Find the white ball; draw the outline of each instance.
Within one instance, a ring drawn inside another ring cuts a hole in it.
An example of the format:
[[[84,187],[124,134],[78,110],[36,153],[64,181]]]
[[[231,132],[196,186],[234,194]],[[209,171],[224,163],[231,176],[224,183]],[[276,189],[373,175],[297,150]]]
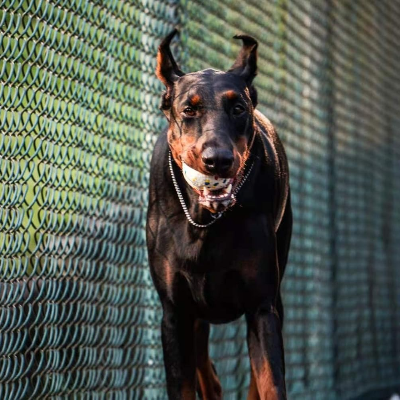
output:
[[[229,184],[233,183],[233,178],[221,178],[217,176],[212,176],[206,175],[190,167],[182,161],[183,169],[183,174],[185,179],[190,186],[198,190],[202,190],[206,188],[211,191],[226,188]]]

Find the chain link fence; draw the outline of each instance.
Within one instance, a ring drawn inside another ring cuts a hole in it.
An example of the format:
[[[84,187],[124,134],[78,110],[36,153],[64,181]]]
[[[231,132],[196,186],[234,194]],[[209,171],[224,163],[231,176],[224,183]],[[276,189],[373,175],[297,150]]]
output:
[[[160,307],[148,272],[144,234],[149,162],[153,144],[165,121],[158,107],[162,86],[154,77],[155,57],[159,41],[177,24],[183,32],[173,51],[187,72],[208,67],[228,69],[240,46],[230,38],[240,30],[259,39],[259,74],[255,82],[259,92],[259,108],[275,124],[285,144],[291,168],[291,185],[295,222],[290,258],[284,282],[286,364],[289,399],[323,399],[382,398],[400,386],[400,207],[400,95],[399,0],[331,0],[219,1],[149,0],[133,1],[41,0],[0,0],[0,399],[59,398],[165,399],[166,395],[159,327]],[[210,347],[223,385],[225,399],[245,399],[250,376],[243,322],[213,328]]]

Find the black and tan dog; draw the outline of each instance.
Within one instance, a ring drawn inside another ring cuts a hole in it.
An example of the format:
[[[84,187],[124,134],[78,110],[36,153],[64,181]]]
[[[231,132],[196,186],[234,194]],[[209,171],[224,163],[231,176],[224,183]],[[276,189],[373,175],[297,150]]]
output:
[[[251,364],[251,379],[249,399],[285,399],[284,359],[281,329],[283,318],[280,285],[288,254],[292,224],[287,161],[283,147],[270,121],[256,110],[257,94],[252,82],[257,72],[257,41],[247,35],[235,36],[243,42],[242,49],[231,69],[226,72],[211,69],[185,74],[178,68],[169,47],[174,31],[159,45],[157,75],[167,88],[162,99],[162,109],[169,122],[168,128],[158,139],[152,157],[147,225],[147,241],[151,273],[163,307],[162,336],[169,399],[195,399],[196,387],[203,399],[222,399],[222,389],[208,354],[209,323],[227,323],[245,314],[248,328],[247,340]]]

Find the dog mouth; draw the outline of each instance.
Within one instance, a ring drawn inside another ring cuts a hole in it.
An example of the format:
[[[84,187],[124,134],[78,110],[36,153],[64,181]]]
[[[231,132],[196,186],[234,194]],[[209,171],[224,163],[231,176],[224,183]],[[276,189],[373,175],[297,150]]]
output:
[[[235,203],[234,188],[236,177],[232,178],[206,175],[190,167],[183,162],[183,168],[182,168],[184,177],[187,182],[195,191],[199,196],[199,204],[214,213],[222,211]]]
[[[225,209],[234,204],[235,200],[235,197],[233,193],[233,183],[230,183],[226,188],[222,188],[217,190],[210,191],[209,189],[205,188],[202,190],[198,190],[199,196],[199,203],[203,206],[215,212],[219,212]]]

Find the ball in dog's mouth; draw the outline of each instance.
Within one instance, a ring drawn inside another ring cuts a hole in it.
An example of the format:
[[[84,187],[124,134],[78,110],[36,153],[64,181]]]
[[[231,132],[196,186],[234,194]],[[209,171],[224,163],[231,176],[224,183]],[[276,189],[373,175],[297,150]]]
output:
[[[182,164],[184,177],[188,184],[199,193],[199,203],[211,211],[218,212],[222,211],[234,203],[235,199],[232,191],[235,178],[226,178],[206,175],[190,167],[183,162]]]

